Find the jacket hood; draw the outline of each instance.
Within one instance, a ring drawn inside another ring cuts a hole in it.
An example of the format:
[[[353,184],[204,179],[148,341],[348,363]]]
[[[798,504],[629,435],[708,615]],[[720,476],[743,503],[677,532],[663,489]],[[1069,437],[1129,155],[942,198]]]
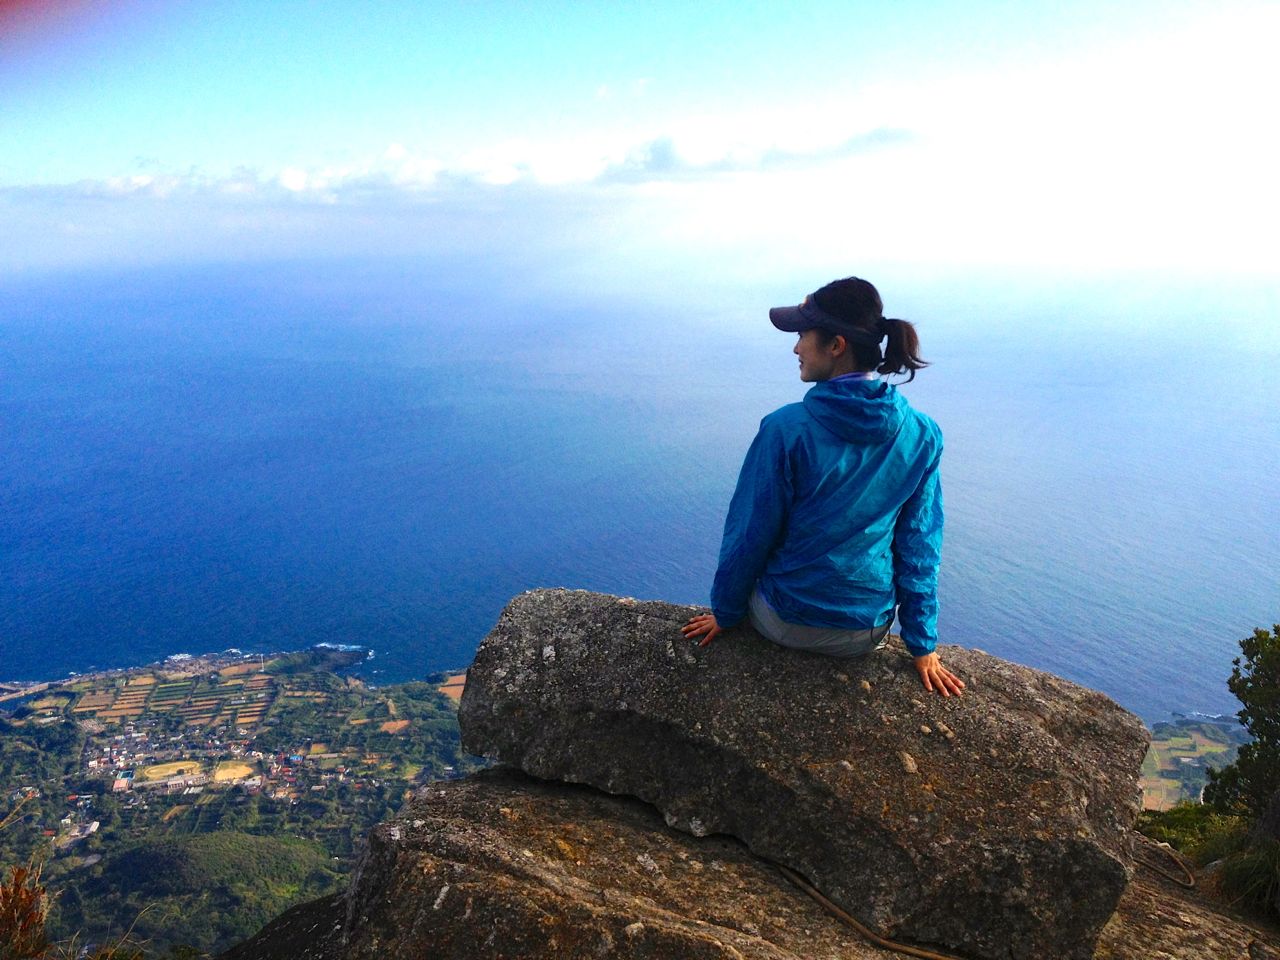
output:
[[[908,406],[904,397],[890,384],[882,380],[833,380],[816,383],[803,398],[803,405],[807,413],[824,427],[845,441],[868,443],[885,441],[895,436],[903,424]]]

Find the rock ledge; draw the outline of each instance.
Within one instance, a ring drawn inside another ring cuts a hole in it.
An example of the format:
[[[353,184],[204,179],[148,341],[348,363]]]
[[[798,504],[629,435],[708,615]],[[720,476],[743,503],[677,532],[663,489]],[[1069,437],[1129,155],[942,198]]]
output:
[[[1149,740],[1143,724],[1102,694],[974,650],[944,648],[947,664],[971,684],[965,697],[946,699],[924,692],[903,649],[891,646],[855,662],[779,649],[747,628],[729,632],[705,649],[683,638],[678,629],[696,609],[574,591],[537,591],[515,598],[481,646],[469,674],[459,716],[465,747],[543,778],[584,784],[651,802],[671,824],[696,836],[728,833],[761,856],[787,864],[881,935],[999,960],[1088,957],[1131,876],[1130,831],[1138,810],[1137,774]]]

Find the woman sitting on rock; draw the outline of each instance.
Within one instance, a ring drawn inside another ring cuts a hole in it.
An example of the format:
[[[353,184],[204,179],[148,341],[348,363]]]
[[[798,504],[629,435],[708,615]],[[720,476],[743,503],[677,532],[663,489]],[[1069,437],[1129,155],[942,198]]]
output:
[[[881,297],[870,282],[851,277],[828,284],[796,306],[769,310],[775,328],[800,335],[795,346],[802,381],[815,384],[800,403],[789,404],[765,417],[747,454],[729,509],[711,597],[712,613],[693,617],[682,632],[706,646],[723,630],[748,618],[757,631],[779,645],[842,657],[859,657],[880,645],[898,613],[902,637],[926,689],[946,696],[959,695],[965,684],[943,666],[936,652],[937,586],[943,519],[938,470],[943,441],[935,421],[911,408],[902,394],[876,374],[914,374],[923,367],[917,334],[909,321],[884,318]]]

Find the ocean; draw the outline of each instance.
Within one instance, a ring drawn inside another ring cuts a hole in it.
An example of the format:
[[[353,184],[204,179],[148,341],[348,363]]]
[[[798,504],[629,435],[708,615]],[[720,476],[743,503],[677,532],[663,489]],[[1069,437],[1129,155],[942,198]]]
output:
[[[803,395],[788,337],[768,328],[766,307],[798,300],[808,287],[588,289],[468,281],[447,265],[406,262],[202,266],[8,279],[0,284],[0,680],[33,680],[233,647],[266,651],[326,642],[368,645],[376,652],[361,670],[372,682],[394,682],[465,664],[510,597],[533,587],[564,586],[688,603],[706,602],[724,514],[742,457],[762,415]],[[941,584],[942,642],[972,646],[1097,687],[1151,722],[1176,712],[1233,713],[1238,707],[1225,685],[1240,637],[1280,619],[1280,342],[1274,336],[1274,297],[1112,296],[1103,310],[1078,287],[989,291],[940,281],[910,286],[906,271],[894,278],[900,314],[918,321],[929,368],[903,390],[944,429],[947,524]]]

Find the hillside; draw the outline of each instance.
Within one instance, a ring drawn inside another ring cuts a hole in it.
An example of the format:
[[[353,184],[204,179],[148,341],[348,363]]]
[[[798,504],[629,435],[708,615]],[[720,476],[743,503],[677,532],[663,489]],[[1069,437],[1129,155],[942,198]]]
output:
[[[333,888],[349,872],[367,830],[396,811],[413,785],[457,775],[476,766],[460,748],[454,701],[426,681],[374,687],[335,672],[363,659],[362,651],[315,648],[269,657],[234,655],[175,658],[160,664],[41,684],[0,704],[0,815],[20,805],[18,820],[0,834],[0,866],[43,859],[45,880],[55,897],[49,919],[52,934],[100,940],[127,926],[151,903],[136,928],[157,944],[186,943],[208,950],[247,933],[289,905]]]
[[[94,875],[66,886],[58,904],[59,926],[64,930],[92,931],[95,939],[112,940],[122,936],[131,925],[134,939],[145,941],[156,954],[178,943],[194,945],[203,950],[218,950],[256,931],[263,924],[297,902],[325,894],[337,887],[342,875],[323,847],[315,841],[257,836],[231,831],[218,833],[149,839],[106,855]]]

